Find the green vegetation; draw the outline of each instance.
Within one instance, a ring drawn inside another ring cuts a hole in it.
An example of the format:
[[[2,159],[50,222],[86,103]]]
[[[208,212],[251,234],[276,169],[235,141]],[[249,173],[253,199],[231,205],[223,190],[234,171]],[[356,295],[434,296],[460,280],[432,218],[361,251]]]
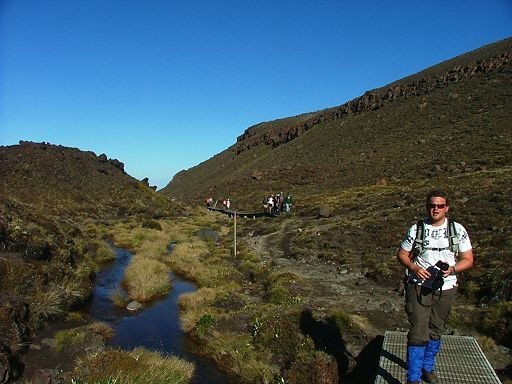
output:
[[[137,348],[132,351],[126,352],[107,350],[93,354],[90,354],[81,359],[75,373],[75,383],[103,383],[130,384],[134,383],[147,384],[183,384],[188,383],[193,375],[195,368],[193,364],[171,356],[163,356],[158,353],[145,350],[141,348]]]

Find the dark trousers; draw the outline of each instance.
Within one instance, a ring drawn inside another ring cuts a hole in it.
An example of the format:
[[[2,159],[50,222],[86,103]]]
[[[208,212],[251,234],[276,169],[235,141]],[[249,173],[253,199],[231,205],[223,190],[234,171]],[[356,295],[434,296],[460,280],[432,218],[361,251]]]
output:
[[[447,320],[452,306],[455,302],[457,291],[457,287],[447,290],[439,290],[433,291],[416,284],[407,284],[406,289],[406,303],[405,307],[409,323],[408,341],[409,345],[426,345],[430,339],[439,339],[444,330],[446,320]]]

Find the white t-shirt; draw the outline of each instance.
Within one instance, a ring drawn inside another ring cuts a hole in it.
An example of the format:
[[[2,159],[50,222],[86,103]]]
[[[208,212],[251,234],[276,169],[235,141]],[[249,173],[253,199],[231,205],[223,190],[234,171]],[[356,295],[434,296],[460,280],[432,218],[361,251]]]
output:
[[[423,252],[418,255],[414,261],[414,263],[425,269],[436,264],[438,260],[444,262],[451,266],[455,265],[456,261],[454,253],[449,250],[449,238],[448,221],[446,218],[444,222],[441,226],[433,226],[424,222],[425,234],[423,244]],[[461,224],[455,222],[455,228],[459,242],[459,252],[464,252],[473,248],[466,230]],[[416,232],[417,224],[413,224],[409,229],[401,244],[401,248],[407,251],[411,251],[416,237]],[[449,275],[444,280],[443,290],[451,289],[457,285],[457,280],[456,275]],[[422,280],[418,278],[413,274],[411,277],[414,282],[421,284]],[[438,249],[448,248],[443,250]]]

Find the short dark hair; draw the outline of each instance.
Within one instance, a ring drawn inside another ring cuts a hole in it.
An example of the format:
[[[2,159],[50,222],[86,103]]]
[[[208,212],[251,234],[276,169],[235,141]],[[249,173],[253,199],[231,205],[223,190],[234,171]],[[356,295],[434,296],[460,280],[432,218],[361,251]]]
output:
[[[444,198],[446,203],[448,206],[450,205],[449,200],[447,193],[441,190],[433,190],[429,192],[426,197],[426,204],[429,204],[432,197],[439,197]]]

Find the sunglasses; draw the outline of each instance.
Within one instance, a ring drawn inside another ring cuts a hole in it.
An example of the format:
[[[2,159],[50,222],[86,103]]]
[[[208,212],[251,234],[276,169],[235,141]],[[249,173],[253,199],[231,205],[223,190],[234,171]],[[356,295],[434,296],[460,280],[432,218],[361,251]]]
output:
[[[436,208],[439,209],[443,209],[448,205],[446,204],[433,204],[429,203],[428,205],[427,203],[427,207],[428,209],[432,209]]]

